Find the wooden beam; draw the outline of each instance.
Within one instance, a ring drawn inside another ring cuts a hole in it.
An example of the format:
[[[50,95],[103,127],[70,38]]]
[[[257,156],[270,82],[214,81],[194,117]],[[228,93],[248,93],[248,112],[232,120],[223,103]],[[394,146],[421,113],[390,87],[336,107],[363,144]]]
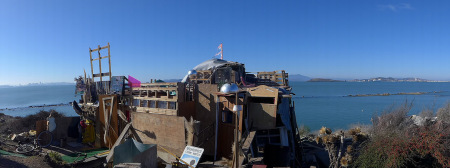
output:
[[[93,73],[93,77],[97,77],[108,76],[110,75],[110,72],[106,72],[108,73],[94,74]]]
[[[173,115],[177,115],[177,109],[166,109],[158,108],[142,107],[137,107],[136,105],[135,109],[136,107],[136,112],[151,113],[156,114]]]
[[[92,61],[95,61],[100,59],[109,58],[109,56],[103,56],[103,57],[92,59]]]
[[[93,70],[92,57],[92,51],[89,47],[90,56],[90,60],[91,68],[92,78],[94,82],[94,76],[93,78],[94,74]]]
[[[109,72],[110,82],[112,80],[111,67],[111,60],[110,55],[111,57],[110,52],[110,45],[108,41],[108,47],[107,45],[108,51],[108,58],[109,68]]]
[[[169,86],[177,86],[178,82],[165,82],[163,83],[141,83],[141,87],[144,86],[162,86],[160,85]]]
[[[251,143],[253,140],[255,136],[256,131],[251,131],[246,138],[242,146],[243,155],[240,155],[240,163],[238,164],[242,165],[245,158],[247,158],[249,151],[250,151]]]
[[[102,72],[101,63],[101,59],[99,59],[99,67],[100,75]],[[101,48],[99,44],[98,46],[99,50],[98,51],[98,57],[101,58],[101,54],[100,53]],[[102,83],[102,76],[100,76],[100,80]]]
[[[145,100],[156,101],[164,101],[173,102],[177,102],[177,98],[175,97],[172,99],[170,99],[166,97],[157,98],[153,97],[140,97],[134,96],[133,99]]]
[[[107,46],[100,47],[100,46],[99,44],[99,48],[97,48],[89,51],[93,52],[103,49],[105,49],[109,47],[109,42]]]
[[[146,91],[144,90],[153,91],[177,91],[177,87],[132,87],[132,90],[137,91],[142,90]]]

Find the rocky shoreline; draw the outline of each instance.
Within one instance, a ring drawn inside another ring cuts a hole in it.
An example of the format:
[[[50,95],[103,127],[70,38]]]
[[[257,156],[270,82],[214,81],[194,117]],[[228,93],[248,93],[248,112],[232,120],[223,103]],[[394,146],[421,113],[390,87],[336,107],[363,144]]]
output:
[[[392,93],[388,93],[372,94],[359,94],[353,95],[351,94],[343,97],[360,97],[377,96],[383,96],[400,95],[419,95],[435,93],[441,93],[445,91],[434,91],[432,92],[408,92]]]
[[[35,105],[26,107],[22,107],[6,108],[1,108],[0,111],[11,110],[18,110],[26,108],[39,108],[50,107],[65,106],[72,105],[72,102],[68,102],[70,103],[63,103],[55,104],[51,104]]]

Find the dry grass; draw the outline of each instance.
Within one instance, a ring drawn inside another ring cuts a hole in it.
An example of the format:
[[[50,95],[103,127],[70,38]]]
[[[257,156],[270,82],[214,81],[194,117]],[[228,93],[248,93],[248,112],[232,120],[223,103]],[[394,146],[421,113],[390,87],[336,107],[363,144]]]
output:
[[[319,131],[320,134],[328,134],[328,135],[332,133],[332,130],[329,128],[327,128],[323,126],[322,127]]]
[[[41,111],[31,115],[28,115],[24,117],[9,117],[11,116],[6,117],[6,115],[2,117],[4,118],[8,118],[5,122],[0,125],[0,133],[7,133],[5,134],[14,133],[18,133],[27,132],[30,130],[34,130],[36,125],[36,121],[42,120],[46,120],[52,113],[52,117],[58,118],[61,117],[65,117],[65,115],[54,110],[49,110],[51,111]]]
[[[447,105],[443,107],[438,110],[436,114],[437,119],[445,123],[450,123],[450,102],[446,104]]]
[[[384,135],[396,133],[403,132],[410,126],[411,126],[413,122],[408,116],[409,111],[410,111],[413,106],[412,102],[411,104],[410,102],[409,104],[407,100],[403,105],[399,106],[392,105],[391,107],[384,111],[379,115],[375,114],[372,118],[373,128],[371,133],[376,134],[384,134]]]

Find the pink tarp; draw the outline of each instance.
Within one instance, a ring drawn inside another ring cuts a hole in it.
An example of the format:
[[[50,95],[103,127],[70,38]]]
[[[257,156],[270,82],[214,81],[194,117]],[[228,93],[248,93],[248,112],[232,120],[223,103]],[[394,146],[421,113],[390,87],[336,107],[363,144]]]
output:
[[[129,86],[132,87],[140,87],[141,83],[140,81],[129,75],[128,76]]]

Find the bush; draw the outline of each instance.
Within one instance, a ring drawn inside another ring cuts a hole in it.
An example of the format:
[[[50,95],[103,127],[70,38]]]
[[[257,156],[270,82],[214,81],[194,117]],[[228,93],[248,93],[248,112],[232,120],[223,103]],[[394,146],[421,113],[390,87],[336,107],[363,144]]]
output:
[[[444,120],[440,120],[421,126],[414,125],[410,117],[406,115],[409,111],[411,106],[406,104],[397,108],[391,108],[380,116],[377,116],[373,123],[374,130],[372,135],[369,140],[364,143],[363,148],[356,156],[356,161],[350,166],[357,167],[450,167],[450,141],[446,140],[450,137],[450,124]],[[440,119],[445,119],[449,111],[449,104],[446,107],[439,109]],[[425,111],[422,115],[430,115],[430,111]],[[355,130],[350,133],[358,132]]]
[[[51,167],[64,167],[64,166],[66,163],[62,158],[61,154],[60,154],[56,152],[50,152],[49,154],[48,152],[47,158],[49,162],[50,160],[50,164],[53,166]]]
[[[450,102],[448,103],[447,103],[445,107],[441,108],[438,110],[436,115],[437,119],[441,121],[446,123],[450,123]]]
[[[380,116],[379,116],[375,114],[372,119],[373,125],[373,132],[371,133],[378,134],[389,134],[403,132],[407,127],[411,126],[412,122],[408,116],[408,114],[412,107],[412,104],[408,104],[408,100],[402,105],[397,107],[393,105],[388,109],[382,112]]]
[[[44,110],[41,111],[31,115],[28,115],[24,117],[15,117],[15,119],[10,121],[10,123],[6,125],[8,125],[11,126],[7,129],[9,129],[14,133],[28,132],[30,130],[34,130],[36,125],[36,121],[42,120],[46,120],[50,115],[55,118],[65,117],[65,115],[54,110],[46,111],[42,111]]]
[[[299,131],[298,131],[300,136],[303,137],[307,136],[311,131],[309,127],[304,125],[302,125],[299,127]]]

